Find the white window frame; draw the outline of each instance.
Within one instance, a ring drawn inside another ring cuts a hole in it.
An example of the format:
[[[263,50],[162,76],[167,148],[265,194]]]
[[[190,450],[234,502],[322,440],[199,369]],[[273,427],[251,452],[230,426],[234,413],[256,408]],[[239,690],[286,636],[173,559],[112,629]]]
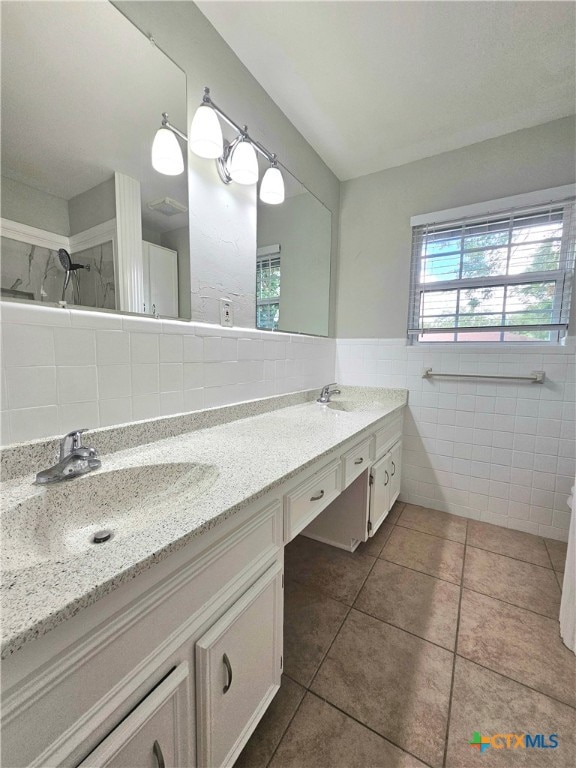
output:
[[[566,295],[571,296],[574,261],[574,233],[576,225],[576,213],[574,200],[576,196],[576,184],[563,186],[436,212],[414,216],[410,219],[413,235],[415,227],[430,226],[437,227],[462,224],[462,229],[473,224],[475,220],[501,216],[508,216],[514,213],[553,207],[564,207],[563,231],[560,252],[560,266],[558,270],[528,273],[524,276],[516,275],[490,276],[483,278],[457,279],[420,284],[419,280],[421,260],[421,253],[416,253],[416,246],[413,239],[410,281],[408,331],[409,343],[429,347],[473,345],[500,346],[507,344],[530,347],[540,344],[548,346],[561,343],[568,327],[568,317],[563,318],[559,324],[533,326],[533,330],[545,330],[556,331],[553,339],[534,342],[501,340],[495,341],[472,342],[459,339],[434,341],[432,332],[429,339],[417,337],[422,335],[417,327],[420,314],[421,285],[426,287],[427,291],[440,291],[450,289],[478,288],[485,286],[502,286],[554,281],[556,285],[554,311],[555,317],[560,317],[562,302]],[[486,326],[486,330],[502,330],[497,326]],[[507,330],[514,330],[520,326],[509,326]],[[460,329],[461,336],[466,333]]]

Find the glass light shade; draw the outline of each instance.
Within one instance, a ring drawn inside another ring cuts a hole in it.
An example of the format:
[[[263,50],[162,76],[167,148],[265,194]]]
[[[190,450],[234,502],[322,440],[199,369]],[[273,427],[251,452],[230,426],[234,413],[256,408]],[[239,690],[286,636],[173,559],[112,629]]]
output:
[[[223,137],[220,123],[217,115],[211,107],[207,105],[201,105],[197,109],[191,124],[189,139],[189,146],[194,153],[201,157],[214,159],[222,156],[223,152]]]
[[[255,184],[258,180],[258,163],[256,153],[252,145],[249,141],[241,141],[233,148],[228,164],[228,169],[232,180],[240,184],[246,185]]]
[[[180,175],[184,170],[184,162],[181,149],[175,134],[169,129],[163,127],[157,130],[152,147],[152,165],[155,170],[165,175]]]
[[[260,188],[260,199],[262,202],[275,205],[283,203],[285,198],[285,192],[283,179],[280,169],[274,166],[270,166],[266,171],[262,180]]]

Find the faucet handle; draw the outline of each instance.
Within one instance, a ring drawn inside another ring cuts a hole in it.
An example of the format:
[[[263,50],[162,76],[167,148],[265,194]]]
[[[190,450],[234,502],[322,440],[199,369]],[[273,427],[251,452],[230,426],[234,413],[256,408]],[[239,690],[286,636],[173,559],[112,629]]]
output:
[[[89,430],[86,428],[80,428],[82,429],[77,429],[70,432],[63,437],[60,442],[60,459],[61,461],[68,455],[75,450],[83,448],[81,434]]]

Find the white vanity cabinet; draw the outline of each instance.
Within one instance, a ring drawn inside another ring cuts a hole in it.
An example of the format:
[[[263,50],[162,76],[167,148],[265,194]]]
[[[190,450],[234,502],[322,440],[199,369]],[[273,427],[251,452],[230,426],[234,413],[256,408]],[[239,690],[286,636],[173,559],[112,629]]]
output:
[[[283,545],[282,507],[279,499],[266,497],[202,534],[181,549],[36,640],[3,662],[2,765],[12,768],[57,766],[65,768],[81,765],[158,768],[154,742],[158,740],[166,766],[217,768],[221,763],[202,762],[206,753],[205,728],[215,735],[210,747],[224,760],[239,752],[279,687],[281,671],[283,603],[282,594]],[[221,707],[211,691],[223,678],[222,654],[217,665],[213,661],[221,650],[231,661],[234,678],[229,697]],[[227,701],[235,702],[230,711]]]
[[[401,462],[401,455],[402,447],[401,440],[397,440],[393,447],[372,465],[370,476],[370,510],[369,535],[373,536],[386,518],[392,506],[398,497],[400,490]]]
[[[302,531],[303,535],[353,552],[360,543],[374,535],[386,517],[400,493],[402,444],[401,439],[403,414],[401,410],[386,417],[382,426],[353,445],[342,453],[340,459],[342,482],[342,491],[324,509],[321,513],[316,515]],[[288,541],[302,529],[297,527],[287,537]]]
[[[202,532],[183,546],[39,637],[28,642],[2,665],[2,765],[11,767],[108,768],[220,768],[231,767],[281,685],[283,644],[283,576],[284,546],[300,533],[352,551],[377,530],[400,492],[402,410],[396,410],[295,471],[285,481]]]
[[[277,563],[265,573],[196,644],[197,725],[198,761],[200,766],[232,766],[246,740],[280,686],[282,659],[282,567]]]
[[[78,768],[125,768],[133,766],[140,768],[179,768],[193,764],[190,734],[189,687],[189,673],[188,664],[184,662],[171,672],[99,745],[88,757],[79,764]]]

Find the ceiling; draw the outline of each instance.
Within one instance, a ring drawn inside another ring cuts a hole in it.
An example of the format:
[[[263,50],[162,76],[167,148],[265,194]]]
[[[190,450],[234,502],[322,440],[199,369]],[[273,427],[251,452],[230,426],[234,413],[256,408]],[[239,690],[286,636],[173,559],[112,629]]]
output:
[[[172,178],[156,173],[150,162],[151,144],[165,110],[176,125],[186,130],[186,75],[111,4],[101,0],[97,2],[2,3],[2,175],[67,201],[112,177],[116,171],[138,179],[141,184],[143,221],[151,230],[164,231],[188,225],[187,213],[168,217],[147,208],[147,203],[169,196],[187,206],[188,200],[186,173]]]
[[[570,2],[479,2],[337,1],[198,1],[198,7],[285,114],[340,179],[351,179],[575,113],[575,73],[576,5]]]

